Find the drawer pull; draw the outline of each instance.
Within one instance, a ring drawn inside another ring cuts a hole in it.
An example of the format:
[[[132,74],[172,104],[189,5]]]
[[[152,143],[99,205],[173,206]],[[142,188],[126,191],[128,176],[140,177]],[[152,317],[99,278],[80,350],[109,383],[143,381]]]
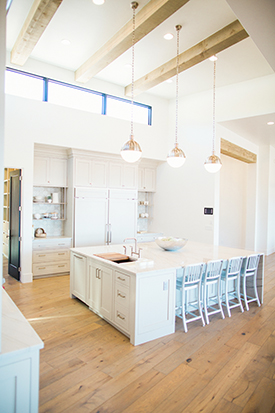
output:
[[[43,270],[47,268],[45,267],[40,267],[39,270]]]
[[[65,265],[58,265],[58,268],[65,267]]]
[[[40,254],[39,257],[45,257],[47,255],[43,254]]]
[[[126,281],[125,278],[120,278],[122,277],[118,276],[118,279],[122,281]]]
[[[124,299],[126,298],[126,296],[122,294],[118,291],[117,293],[117,297],[118,296]]]
[[[120,320],[125,320],[125,316],[124,318],[119,312],[117,315],[118,318],[122,319]]]
[[[82,259],[84,258],[76,255],[74,255],[74,256],[75,258],[83,260]]]
[[[58,245],[62,246],[66,244],[64,243],[59,243]]]
[[[65,255],[65,253],[58,253],[58,255]]]

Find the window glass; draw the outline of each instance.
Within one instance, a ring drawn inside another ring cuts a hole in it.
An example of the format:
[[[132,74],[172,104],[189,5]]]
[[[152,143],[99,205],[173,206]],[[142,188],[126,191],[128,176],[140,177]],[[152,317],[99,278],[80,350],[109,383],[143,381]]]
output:
[[[15,72],[7,70],[5,76],[5,93],[22,97],[43,101],[43,85],[44,81],[43,78],[39,78],[29,75]]]
[[[131,102],[117,99],[109,96],[107,96],[107,105],[106,114],[113,117],[127,120],[131,121]],[[145,124],[148,124],[148,112],[149,108],[145,106],[142,106],[134,104],[133,111],[133,116],[134,122]]]
[[[102,108],[102,96],[99,94],[92,93],[82,89],[78,89],[62,84],[53,82],[49,80],[48,85],[48,102],[64,106],[95,113],[101,114]]]

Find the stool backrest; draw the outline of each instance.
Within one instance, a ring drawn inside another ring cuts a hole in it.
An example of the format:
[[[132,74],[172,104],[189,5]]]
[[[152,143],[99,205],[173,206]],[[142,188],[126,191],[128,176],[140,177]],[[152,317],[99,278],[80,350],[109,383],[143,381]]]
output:
[[[200,263],[198,264],[186,266],[184,269],[183,276],[183,281],[184,285],[187,285],[199,283],[201,279],[204,266],[204,263]]]
[[[238,275],[238,273],[240,273],[243,260],[243,257],[233,257],[228,261],[227,270],[227,275],[230,277]]]
[[[259,254],[255,254],[247,257],[246,267],[245,271],[248,275],[248,273],[252,273],[257,270],[259,262],[260,256]]]
[[[207,263],[205,275],[205,280],[213,280],[218,278],[221,276],[223,264],[223,260],[217,260],[213,261],[210,261]]]

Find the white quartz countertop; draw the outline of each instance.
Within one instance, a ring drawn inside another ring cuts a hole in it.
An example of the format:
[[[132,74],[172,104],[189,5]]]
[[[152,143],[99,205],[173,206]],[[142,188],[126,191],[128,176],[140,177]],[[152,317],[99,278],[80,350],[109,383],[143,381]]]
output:
[[[13,352],[25,352],[32,348],[42,349],[44,345],[42,341],[35,331],[23,315],[3,288],[2,291],[2,335],[1,342],[2,344],[0,356],[2,357],[6,355],[7,356]]]
[[[73,248],[71,250],[74,252],[87,257],[92,257],[101,261],[122,269],[134,274],[146,272],[165,270],[171,268],[178,269],[184,266],[202,262],[206,263],[211,260],[222,259],[227,259],[239,256],[247,256],[255,253],[254,251],[217,246],[209,244],[188,241],[183,249],[176,251],[166,251],[160,248],[155,242],[143,243],[138,243],[138,248],[142,249],[141,254],[141,258],[136,261],[121,264],[117,264],[107,260],[93,256],[97,254],[109,252],[115,252],[124,254],[123,244],[115,245],[110,245]],[[127,255],[130,255],[129,245],[135,245],[133,244],[127,244]]]

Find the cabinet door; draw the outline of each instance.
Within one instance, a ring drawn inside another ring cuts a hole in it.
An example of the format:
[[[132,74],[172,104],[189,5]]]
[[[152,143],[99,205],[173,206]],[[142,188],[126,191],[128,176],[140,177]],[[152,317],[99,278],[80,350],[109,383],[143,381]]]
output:
[[[87,159],[77,158],[76,157],[76,162],[75,167],[76,165],[75,172],[76,172],[75,183],[76,186],[90,186],[92,185],[91,178],[91,161]]]
[[[90,259],[88,259],[87,276],[87,303],[91,309],[97,313],[101,312],[100,311],[101,299],[101,281],[99,277],[99,269],[95,262],[94,261]]]
[[[108,166],[107,162],[104,161],[94,160],[92,164],[92,183],[93,187],[100,187],[102,188],[107,187],[107,174]]]
[[[123,186],[123,164],[120,163],[110,162],[109,169],[109,184],[110,188],[122,188]]]
[[[151,168],[144,168],[144,186],[147,192],[154,192],[156,189],[155,181],[156,179],[156,173],[155,169]]]
[[[109,320],[112,320],[113,295],[113,283],[112,270],[109,268],[104,266],[100,266],[99,269],[99,276],[101,283],[101,294],[100,313],[103,317]]]
[[[34,171],[33,182],[34,186],[47,186],[50,184],[49,177],[49,169],[50,167],[49,162],[49,158],[45,157],[35,157],[34,160]]]
[[[72,253],[71,268],[71,294],[72,294],[77,297],[84,302],[86,302],[86,258],[80,255]]]
[[[51,158],[50,159],[49,184],[55,187],[67,187],[67,159]]]
[[[144,183],[144,168],[139,168],[138,171],[138,190],[140,191],[144,191],[146,189]]]
[[[133,165],[129,165],[125,164],[123,170],[123,185],[122,183],[123,188],[131,189],[135,189],[138,187],[137,182],[137,166]]]

